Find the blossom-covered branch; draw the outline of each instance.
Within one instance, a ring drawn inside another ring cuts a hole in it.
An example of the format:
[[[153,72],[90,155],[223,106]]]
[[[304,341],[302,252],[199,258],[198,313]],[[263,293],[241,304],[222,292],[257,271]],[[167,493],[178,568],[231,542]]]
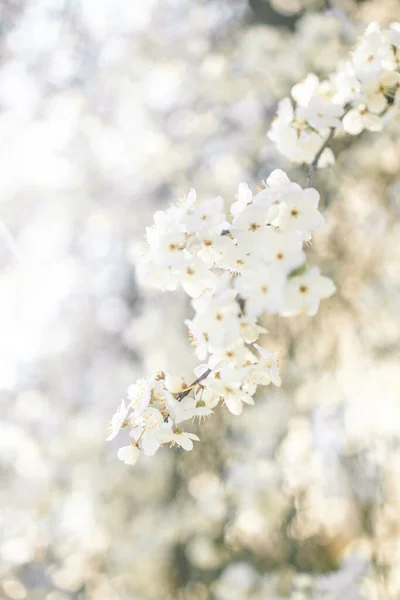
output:
[[[188,420],[210,416],[217,405],[222,401],[232,414],[240,415],[244,404],[253,404],[257,387],[272,384],[280,386],[279,353],[271,353],[256,343],[260,334],[266,331],[257,321],[266,312],[283,315],[316,314],[320,300],[334,293],[334,284],[315,267],[296,277],[289,276],[306,262],[302,244],[310,239],[311,232],[322,224],[323,218],[318,210],[319,194],[315,189],[304,189],[290,180],[283,171],[277,170],[270,175],[261,191],[254,195],[246,184],[239,185],[237,200],[230,206],[230,215],[225,215],[223,198],[199,201],[193,189],[180,204],[154,214],[154,226],[147,228],[147,244],[138,268],[139,276],[144,283],[163,290],[183,289],[192,299],[194,317],[186,322],[197,356],[204,363],[195,370],[196,381],[189,385],[179,378],[161,373],[139,381],[128,389],[128,404],[123,400],[112,421],[109,439],[114,438],[122,426],[130,426],[133,442],[119,450],[119,458],[125,462],[135,463],[141,451],[149,455],[154,454],[162,444],[174,443],[189,451],[198,436],[182,431],[181,423]]]
[[[226,215],[223,198],[198,199],[193,188],[180,204],[155,213],[153,226],[146,230],[146,247],[138,266],[138,274],[144,284],[162,290],[182,289],[191,299],[194,315],[186,324],[201,365],[195,369],[195,381],[189,385],[181,378],[162,373],[140,379],[128,389],[128,401],[122,400],[112,420],[108,439],[113,439],[124,426],[130,429],[131,443],[119,449],[118,456],[124,463],[135,464],[141,452],[151,456],[164,444],[175,444],[190,451],[197,436],[181,429],[184,421],[211,416],[218,404],[223,403],[233,415],[240,415],[245,404],[252,405],[258,386],[281,385],[279,352],[272,353],[257,344],[259,335],[266,332],[258,321],[265,313],[292,316],[301,314],[316,315],[321,300],[332,295],[336,289],[331,280],[321,275],[319,269],[307,265],[303,246],[324,220],[318,209],[319,193],[310,186],[315,168],[334,162],[334,157],[329,145],[338,127],[354,135],[366,128],[376,132],[397,112],[399,103],[400,26],[394,25],[382,33],[376,24],[371,24],[350,58],[328,81],[321,82],[312,74],[291,89],[295,107],[289,97],[282,100],[269,135],[282,153],[295,162],[310,165],[305,190],[280,170],[274,170],[255,196],[246,183],[240,183],[236,201],[231,204]]]
[[[277,114],[268,133],[268,137],[274,142],[281,153],[295,163],[310,165],[308,177],[310,183],[315,168],[334,164],[334,155],[329,145],[336,131],[340,130],[348,134],[357,135],[364,131],[381,131],[386,123],[397,115],[400,103],[400,72],[400,23],[394,23],[387,29],[382,31],[377,23],[371,23],[351,54],[350,59],[343,64],[326,80],[320,82],[316,74],[309,74],[304,81],[295,85],[291,91],[291,98],[285,98],[279,102]]]

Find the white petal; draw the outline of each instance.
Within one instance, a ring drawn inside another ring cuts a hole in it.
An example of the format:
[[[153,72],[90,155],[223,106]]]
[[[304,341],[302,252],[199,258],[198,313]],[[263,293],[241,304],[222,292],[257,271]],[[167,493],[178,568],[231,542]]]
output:
[[[317,167],[319,168],[323,168],[334,165],[335,163],[335,157],[333,152],[331,148],[325,148],[320,157]]]
[[[320,298],[327,298],[333,295],[336,291],[336,287],[332,280],[327,277],[321,277],[319,282],[318,285],[318,291]]]
[[[140,443],[141,448],[146,456],[153,456],[158,450],[160,446],[160,440],[155,437],[146,436],[146,434],[145,434],[142,439]]]
[[[383,93],[377,93],[369,96],[367,102],[367,107],[370,112],[378,114],[382,112],[387,106],[387,101]]]
[[[242,413],[243,409],[243,405],[240,399],[236,396],[232,394],[223,399],[228,409],[231,413],[235,415],[239,415]]]
[[[176,435],[174,438],[175,443],[176,443],[185,450],[190,452],[193,448],[193,441],[189,438],[183,433],[184,434]]]
[[[382,131],[383,127],[383,123],[379,116],[370,114],[368,114],[364,116],[364,124],[365,128],[369,130],[369,131],[376,132]]]
[[[358,110],[352,109],[344,116],[342,121],[344,130],[348,133],[352,135],[357,135],[363,131],[364,125]]]
[[[139,457],[140,453],[139,449],[136,445],[132,445],[121,447],[118,451],[118,459],[127,464],[134,465],[137,461]]]

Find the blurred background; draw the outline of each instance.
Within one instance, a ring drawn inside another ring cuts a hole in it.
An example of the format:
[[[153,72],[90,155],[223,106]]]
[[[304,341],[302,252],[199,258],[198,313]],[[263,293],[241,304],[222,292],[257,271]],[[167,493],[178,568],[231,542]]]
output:
[[[283,161],[265,135],[278,101],[311,70],[324,78],[346,54],[367,23],[376,18],[383,25],[400,18],[398,0],[339,1],[297,0],[59,0],[1,0],[0,13],[0,598],[15,600],[360,600],[400,599],[400,126],[395,120],[383,133],[336,139],[337,166],[317,174],[315,184],[321,192],[325,226],[315,235],[309,254],[338,285],[336,297],[324,302],[317,318],[265,318],[269,333],[262,341],[272,352],[279,346],[285,358],[282,389],[266,389],[239,419],[222,409],[201,427],[201,440],[190,453],[167,448],[130,469],[116,459],[117,442],[105,443],[107,424],[127,386],[139,376],[161,369],[189,378],[196,363],[183,322],[191,308],[182,293],[161,294],[137,287],[132,259],[155,210],[167,207],[194,186],[201,196],[222,195],[230,204],[241,180],[253,187],[278,166],[304,186],[305,171]]]

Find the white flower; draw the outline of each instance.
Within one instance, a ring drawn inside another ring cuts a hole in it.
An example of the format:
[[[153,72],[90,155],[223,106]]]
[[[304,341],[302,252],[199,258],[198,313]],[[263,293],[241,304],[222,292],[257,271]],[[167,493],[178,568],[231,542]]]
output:
[[[230,366],[239,368],[245,365],[247,361],[252,359],[253,355],[249,349],[245,346],[244,339],[240,338],[225,348],[220,350],[216,353],[212,354],[208,363],[209,367],[213,370],[217,367],[221,368],[223,366]]]
[[[222,226],[225,221],[225,215],[223,211],[224,207],[224,203],[222,197],[218,197],[212,200],[204,201],[193,207],[185,218],[186,230],[190,233],[199,233],[206,229],[210,229]]]
[[[305,261],[305,255],[302,249],[302,241],[299,235],[290,231],[281,231],[274,228],[269,228],[266,237],[266,244],[264,248],[260,249],[263,257],[272,268],[281,270],[285,274],[302,265]]]
[[[277,313],[282,305],[283,280],[283,275],[274,271],[267,265],[260,263],[259,267],[236,278],[234,284],[240,295],[246,302],[245,310],[248,315],[257,317],[267,311],[271,313]]]
[[[379,76],[365,83],[364,88],[364,93],[365,103],[368,111],[375,114],[379,114],[387,108],[388,104],[387,96],[392,95],[398,86],[400,81],[400,74],[396,72],[384,70],[386,71],[381,72]]]
[[[130,402],[130,406],[133,410],[132,417],[135,418],[140,415],[148,406],[150,402],[151,396],[152,386],[149,380],[145,378],[139,378],[136,383],[130,386],[127,391],[128,398]]]
[[[210,389],[207,389],[201,386],[194,394],[196,403],[195,406],[195,416],[200,419],[204,418],[209,417],[213,414],[213,409],[219,404],[220,400],[219,395],[214,392]]]
[[[125,405],[124,399],[121,402],[116,411],[111,421],[109,426],[110,432],[105,441],[110,441],[116,437],[120,430],[128,414],[130,407]]]
[[[205,359],[208,352],[219,348],[223,348],[240,337],[239,318],[239,305],[234,301],[237,291],[229,287],[230,283],[229,276],[222,275],[218,279],[219,287],[213,292],[208,292],[204,294],[198,299],[193,300],[192,304],[196,314],[192,320],[186,320],[185,322],[197,346],[197,354],[201,359]]]
[[[285,291],[284,307],[281,313],[285,316],[291,316],[303,313],[313,316],[317,313],[321,299],[327,298],[335,292],[335,287],[333,283],[329,278],[321,276],[318,267],[312,267],[305,273],[299,276],[294,277],[288,280]]]
[[[317,209],[319,201],[319,193],[313,188],[308,188],[303,190],[299,185],[292,184],[291,188],[284,196],[279,206],[279,217],[274,221],[274,225],[278,226],[281,230],[288,231],[292,230],[302,232],[312,230],[320,226],[323,222],[323,216]]]
[[[192,305],[196,312],[200,313],[212,310],[217,307],[228,306],[233,307],[237,306],[234,300],[237,294],[236,290],[233,289],[231,285],[231,277],[229,273],[225,272],[218,275],[215,289],[205,291],[201,297],[192,300]]]
[[[292,88],[292,97],[296,100],[298,107],[296,111],[296,119],[307,121],[307,123],[319,132],[326,132],[329,127],[338,127],[340,124],[340,118],[343,112],[343,104],[332,101],[331,94],[331,89],[328,83],[320,84],[317,76],[313,74],[308,74],[305,80]]]
[[[326,133],[329,128],[335,128],[340,126],[340,118],[343,113],[343,105],[335,103],[328,99],[323,99],[318,97],[314,97],[310,101],[308,105],[304,107],[299,107],[298,111],[298,116],[306,120],[311,127],[322,133]]]
[[[172,397],[173,396],[168,395],[165,402],[168,412],[174,423],[178,424],[186,420],[192,419],[195,415],[195,402],[193,398],[187,397],[179,401]]]
[[[149,407],[144,412],[142,416],[137,421],[136,427],[132,430],[131,435],[137,442],[141,450],[143,450],[144,454],[150,456],[155,454],[159,448],[161,443],[161,436],[164,420],[159,410],[151,407]]]
[[[173,274],[180,283],[185,292],[192,298],[197,298],[207,289],[213,289],[216,284],[216,277],[214,273],[210,271],[204,262],[198,258],[193,256],[185,250],[182,254],[183,258],[178,268],[173,271]]]
[[[324,141],[320,134],[311,129],[304,118],[297,114],[295,116],[292,104],[289,98],[286,98],[279,103],[278,108],[277,116],[273,122],[267,136],[276,144],[278,151],[291,160],[296,163],[311,163]]]
[[[177,231],[161,233],[154,228],[147,228],[147,242],[152,253],[152,259],[156,261],[159,264],[173,264],[180,258],[180,252],[185,246],[185,242],[186,238],[184,232]]]
[[[224,348],[228,344],[233,342],[240,336],[239,317],[238,313],[239,309],[238,305],[230,303],[226,305],[215,305],[203,312],[198,313],[191,321],[187,320],[185,323],[194,337],[198,346],[199,353],[198,354],[200,358],[205,357],[204,350],[208,351],[214,349]]]
[[[219,378],[213,377],[207,377],[202,383],[202,385],[221,397],[230,412],[235,415],[240,415],[243,409],[243,404],[245,403],[251,405],[255,404],[253,398],[241,388],[242,384],[242,380],[244,373],[230,368],[224,368],[219,374]]]
[[[140,451],[136,444],[132,443],[128,446],[125,446],[120,448],[117,453],[118,459],[127,464],[131,465],[135,465],[140,455]]]
[[[217,267],[230,270],[233,273],[242,273],[246,271],[252,271],[257,269],[258,263],[252,252],[257,246],[254,242],[254,236],[245,234],[239,238],[238,244],[228,248],[226,248],[216,265]],[[265,230],[263,234],[264,237]]]
[[[165,291],[171,291],[176,290],[178,282],[171,274],[171,267],[170,265],[157,262],[151,254],[142,257],[141,261],[137,264],[136,271],[139,282],[143,285]]]
[[[281,381],[279,363],[279,351],[273,354],[257,344],[253,346],[258,350],[260,357],[254,367],[250,368],[252,382],[258,385],[267,385],[271,382],[278,387],[281,385]]]
[[[356,108],[349,110],[343,118],[343,129],[348,133],[352,135],[358,135],[365,129],[372,131],[381,131],[383,127],[383,123],[380,117],[370,113],[365,105],[360,105]]]
[[[343,105],[355,100],[355,99],[359,97],[362,87],[360,82],[355,75],[353,67],[350,62],[346,62],[343,67],[333,77],[335,92],[332,99],[333,101]]]
[[[285,156],[289,159],[298,164],[309,164],[314,160],[315,156],[320,149],[324,141],[322,137],[317,133],[309,129],[295,129],[291,127],[282,131],[281,134],[277,140],[277,149]]]
[[[181,447],[185,450],[190,452],[193,448],[193,440],[200,441],[198,436],[194,434],[189,432],[185,432],[177,428],[176,427],[175,432],[172,428],[172,424],[167,423],[169,424],[165,424],[164,429],[162,436],[162,443],[170,443],[175,444]]]
[[[389,57],[390,53],[390,47],[388,43],[383,41],[379,25],[376,23],[371,23],[366,30],[364,35],[356,47],[352,54],[352,63],[357,77],[362,81],[366,81],[377,76],[381,70],[383,65],[383,61]]]
[[[215,265],[219,265],[223,257],[233,249],[235,248],[235,243],[231,237],[227,235],[222,236],[220,232],[216,233],[207,231],[191,239],[187,245],[188,250],[193,253],[204,262],[206,266],[210,269]]]
[[[269,224],[269,215],[268,208],[252,204],[248,206],[233,219],[232,223],[231,232],[235,237],[239,237],[243,233],[247,232],[256,236],[259,232],[263,230],[265,226]]]
[[[247,344],[255,342],[258,338],[261,333],[267,333],[267,330],[263,327],[257,324],[256,319],[249,316],[241,316],[239,323],[241,335],[243,339]]]

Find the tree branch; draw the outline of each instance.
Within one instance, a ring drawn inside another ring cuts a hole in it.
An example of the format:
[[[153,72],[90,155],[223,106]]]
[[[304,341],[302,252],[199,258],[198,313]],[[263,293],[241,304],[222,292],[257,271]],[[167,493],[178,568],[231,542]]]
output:
[[[208,376],[211,372],[211,369],[209,368],[199,377],[193,382],[190,384],[186,390],[182,392],[177,395],[176,400],[180,401],[189,394],[192,389],[195,385],[199,383],[203,380],[208,377]]]
[[[312,162],[309,167],[307,177],[307,181],[306,188],[311,187],[312,183],[312,179],[320,158],[323,152],[329,145],[334,135],[335,128],[331,128],[330,132],[328,136],[323,144],[315,156],[314,160]]]
[[[323,144],[315,156],[313,161],[309,166],[307,177],[307,181],[306,188],[311,187],[312,183],[312,179],[315,171],[318,165],[319,160],[323,152],[329,145],[332,140],[337,127],[332,127],[328,136]],[[349,111],[351,108],[351,104],[345,104],[344,111],[340,119],[342,121],[344,117]]]

